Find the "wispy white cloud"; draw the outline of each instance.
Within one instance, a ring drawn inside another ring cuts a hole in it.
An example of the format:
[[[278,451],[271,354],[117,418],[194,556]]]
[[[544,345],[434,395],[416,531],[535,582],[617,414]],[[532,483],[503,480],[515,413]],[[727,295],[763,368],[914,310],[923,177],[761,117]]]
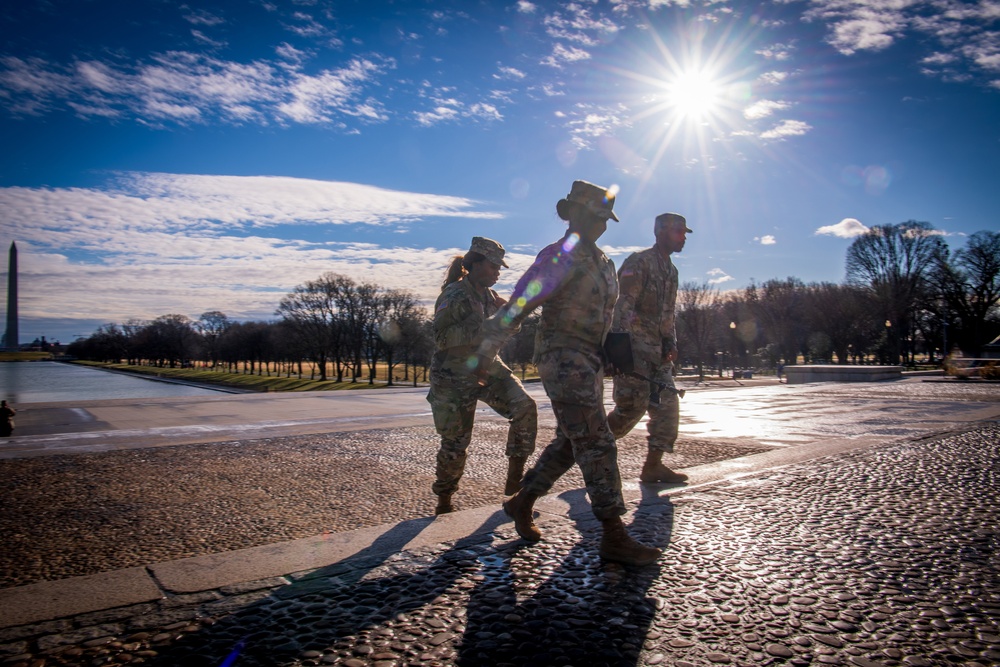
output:
[[[562,120],[563,125],[570,133],[574,146],[579,149],[590,149],[594,147],[597,140],[612,134],[616,128],[629,126],[627,107],[622,104],[603,106],[582,103],[560,113],[558,117]]]
[[[773,245],[777,243],[776,238],[772,235],[765,235],[763,236],[754,238],[754,242],[758,242],[762,245]]]
[[[802,121],[792,120],[784,120],[774,127],[761,133],[759,137],[766,140],[773,139],[783,139],[792,136],[799,136],[805,134],[812,129],[812,126]]]
[[[305,53],[283,44],[279,51],[280,61],[231,62],[189,52],[172,52],[153,56],[148,62],[129,66],[84,59],[65,67],[39,59],[23,59],[9,56],[0,59],[0,95],[8,109],[19,115],[40,115],[64,104],[84,116],[127,117],[156,122],[166,121],[183,124],[216,121],[233,123],[258,122],[332,123],[344,117],[383,122],[388,116],[383,105],[365,94],[366,89],[396,65],[394,60],[380,57],[352,58],[343,67],[307,74],[300,69]]]
[[[816,235],[830,235],[842,238],[852,238],[868,232],[869,228],[856,219],[852,218],[845,218],[838,223],[833,225],[819,227],[814,233]]]
[[[282,295],[296,285],[331,270],[389,287],[415,291],[421,300],[432,301],[450,256],[460,250],[380,245],[333,240],[303,241],[294,232],[300,225],[364,225],[387,226],[405,230],[429,218],[477,219],[482,226],[502,216],[475,201],[453,196],[389,190],[360,184],[277,177],[240,177],[140,173],[122,175],[103,188],[0,188],[0,206],[6,212],[0,225],[0,238],[16,239],[21,251],[22,315],[40,318],[52,313],[83,320],[122,321],[133,317],[148,318],[176,311],[194,317],[206,310],[219,309],[236,318],[268,318]],[[527,269],[532,256],[508,255],[510,265]],[[102,289],[102,285],[124,285],[129,289]]]
[[[794,47],[790,45],[780,44],[773,44],[757,50],[756,53],[768,60],[782,61],[787,60],[791,57]]]
[[[706,273],[710,277],[707,282],[712,285],[720,284],[734,280],[734,278],[721,268],[713,268]]]
[[[494,78],[504,80],[522,80],[527,76],[525,72],[513,67],[500,65],[502,66],[498,66],[498,71],[492,75]]]
[[[208,26],[215,26],[225,23],[225,19],[210,12],[203,10],[190,10],[190,8],[184,8],[188,10],[188,13],[183,15],[184,19],[193,25]]]
[[[13,55],[0,56],[0,103],[8,112],[23,116],[68,110],[82,117],[131,120],[158,127],[199,124],[320,125],[355,133],[368,124],[385,123],[393,119],[421,123],[502,118],[502,108],[481,106],[469,114],[447,104],[418,109],[409,102],[414,91],[405,75],[389,78],[402,62],[370,50],[343,57],[332,17],[317,5],[298,5],[291,12],[272,4],[266,8],[276,15],[276,23],[296,36],[281,32],[273,57],[242,61],[218,57],[235,26],[225,12],[185,8],[179,14],[194,31],[204,54],[178,48],[129,62],[121,49],[104,58],[85,56],[65,63]],[[828,41],[846,55],[882,48],[917,31],[932,43],[914,63],[927,74],[953,81],[969,80],[971,70],[987,75],[987,84],[1000,87],[1000,36],[988,27],[996,24],[998,1],[968,3],[957,0],[934,0],[932,12],[925,0],[811,0],[803,17],[828,26]],[[618,39],[620,33],[640,27],[641,22],[629,20],[631,9],[650,11],[698,5],[699,15],[725,3],[692,3],[673,0],[616,0],[610,11],[597,2],[571,2],[551,9],[523,0],[512,7],[519,19],[544,30],[548,52],[518,53],[555,70],[542,74],[498,63],[493,79],[517,82],[532,78],[531,90],[547,97],[565,94],[565,82],[550,80],[588,61]],[[794,60],[800,47],[792,39],[767,43],[754,51],[763,62],[783,63]],[[406,58],[445,62],[428,50],[431,35],[400,29],[392,37],[405,45],[421,42],[421,48],[406,50]],[[765,138],[788,137],[808,129],[790,122],[765,132]],[[784,82],[791,73],[775,70],[759,75],[755,85],[773,86]],[[487,103],[477,90],[461,100],[466,112]],[[339,63],[316,68],[315,58],[336,53]],[[430,16],[435,25],[460,14],[434,11]],[[758,103],[748,113],[763,113],[769,108]],[[465,91],[470,87],[457,81],[447,83]]]
[[[790,73],[785,71],[770,71],[762,74],[758,77],[758,81],[762,84],[770,86],[775,86],[785,81],[790,75]]]
[[[552,52],[550,55],[542,59],[541,64],[556,68],[561,68],[568,64],[590,59],[591,53],[583,49],[575,47],[568,47],[560,43],[556,43],[553,47]]]
[[[454,98],[433,98],[432,102],[435,106],[428,110],[414,112],[414,116],[420,125],[427,127],[450,121],[456,121],[462,119],[474,119],[484,121],[503,121],[503,116],[496,105],[486,102],[477,102],[467,105]],[[502,97],[493,96],[495,100],[502,101]]]
[[[773,115],[777,111],[788,109],[791,105],[786,102],[769,100],[761,100],[744,109],[743,113],[744,117],[750,120],[756,120]]]
[[[931,55],[921,57],[918,62],[924,65],[923,73],[951,81],[969,81],[978,70],[990,78],[1000,71],[1000,33],[991,28],[1000,16],[1000,4],[993,0],[972,3],[961,0],[812,0],[810,8],[803,15],[804,20],[824,22],[830,28],[826,40],[844,55],[853,55],[860,51],[881,51],[915,32],[938,43]]]
[[[543,21],[547,34],[552,38],[578,44],[587,47],[595,47],[609,36],[615,34],[620,30],[619,26],[608,17],[595,17],[586,3],[571,2],[565,5],[562,11],[555,12],[545,17]]]

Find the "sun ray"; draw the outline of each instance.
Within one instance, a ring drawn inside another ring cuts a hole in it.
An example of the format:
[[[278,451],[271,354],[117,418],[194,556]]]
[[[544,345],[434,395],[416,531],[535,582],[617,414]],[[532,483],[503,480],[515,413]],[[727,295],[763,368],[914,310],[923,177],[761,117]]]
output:
[[[636,127],[642,127],[644,136],[636,143],[647,158],[645,173],[641,178],[640,189],[653,179],[661,162],[669,157],[685,164],[701,164],[709,169],[703,157],[712,153],[712,144],[727,144],[730,137],[743,126],[743,110],[750,100],[750,83],[756,74],[746,63],[745,55],[757,31],[755,26],[731,24],[720,29],[688,23],[668,32],[648,25],[654,48],[637,48],[629,65],[612,68],[615,74],[632,82],[635,93],[641,100],[632,108],[640,108],[630,119]],[[664,39],[668,35],[672,38],[669,44]]]

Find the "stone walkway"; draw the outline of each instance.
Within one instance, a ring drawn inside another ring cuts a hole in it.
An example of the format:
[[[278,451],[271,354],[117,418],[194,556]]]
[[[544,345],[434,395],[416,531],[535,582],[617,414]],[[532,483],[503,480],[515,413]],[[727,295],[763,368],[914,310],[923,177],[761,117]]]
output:
[[[492,501],[436,520],[426,516],[304,540],[315,550],[330,549],[311,566],[278,568],[273,576],[236,578],[212,586],[213,565],[232,555],[208,555],[119,571],[141,571],[156,584],[147,601],[5,624],[0,631],[0,662],[16,665],[150,664],[155,665],[710,665],[715,664],[1000,665],[1000,506],[1000,395],[995,386],[971,398],[905,384],[807,390],[831,398],[881,397],[884,415],[922,410],[928,422],[943,423],[948,415],[928,413],[927,406],[988,420],[937,431],[882,433],[871,439],[856,434],[858,420],[840,417],[850,435],[832,446],[798,445],[692,467],[689,488],[629,487],[632,531],[667,550],[657,565],[633,570],[600,562],[595,553],[599,532],[581,491],[571,482],[538,504],[545,539],[535,546],[522,542]],[[78,577],[0,590],[0,605],[16,605],[19,593],[55,594]],[[758,402],[757,410],[779,409],[793,393],[768,398],[739,390],[729,398],[735,404]],[[118,534],[120,550],[133,548],[130,534]],[[868,431],[896,428],[888,416]],[[232,553],[261,554],[272,547],[263,546]],[[17,619],[9,607],[0,616]]]

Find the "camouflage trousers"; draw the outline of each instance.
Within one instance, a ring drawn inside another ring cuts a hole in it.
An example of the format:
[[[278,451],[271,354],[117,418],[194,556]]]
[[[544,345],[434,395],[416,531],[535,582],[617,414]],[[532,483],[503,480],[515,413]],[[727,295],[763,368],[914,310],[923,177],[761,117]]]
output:
[[[603,363],[596,351],[591,354],[568,348],[547,351],[539,358],[538,368],[547,394],[550,398],[557,422],[557,436],[543,451],[532,469],[524,475],[523,486],[526,493],[539,496],[546,494],[560,477],[576,463],[581,470],[594,514],[601,521],[625,514],[615,440],[608,426],[603,403]]]
[[[650,382],[630,376],[614,376],[613,396],[615,407],[608,417],[609,426],[616,439],[622,438],[632,430],[644,415],[648,412],[647,436],[648,450],[672,453],[678,436],[679,420],[679,400],[676,392],[665,390],[660,393],[660,400],[658,404],[650,402]],[[659,370],[650,376],[655,380],[674,388],[673,376],[668,368]]]
[[[490,378],[487,386],[480,386],[473,375],[431,370],[431,386],[427,399],[431,405],[436,430],[442,439],[436,461],[436,480],[431,488],[436,495],[453,494],[458,488],[467,461],[467,450],[471,441],[477,401],[482,401],[510,422],[505,453],[507,457],[528,457],[534,452],[537,432],[537,410],[535,402],[525,391],[519,380],[512,375]]]

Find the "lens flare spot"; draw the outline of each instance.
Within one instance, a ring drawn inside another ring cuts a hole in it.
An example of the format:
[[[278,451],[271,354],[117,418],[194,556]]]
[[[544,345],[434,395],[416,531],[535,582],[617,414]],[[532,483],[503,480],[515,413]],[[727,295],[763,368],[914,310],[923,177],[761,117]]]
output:
[[[517,299],[516,304],[516,305],[519,309],[523,309],[527,302],[527,298],[524,296],[522,296]]]
[[[888,188],[891,182],[892,178],[890,171],[884,167],[875,165],[865,169],[865,190],[870,194],[881,194]]]
[[[478,358],[474,355],[470,355],[467,359],[465,363],[466,367],[470,370],[475,370],[478,366]]]
[[[568,167],[572,166],[576,161],[578,153],[578,150],[572,143],[567,141],[560,144],[556,150],[556,156],[561,165]]]
[[[526,288],[526,293],[528,298],[532,298],[538,295],[542,290],[542,284],[540,280],[534,279],[529,282]]]
[[[528,196],[530,189],[530,185],[528,181],[522,178],[516,178],[511,181],[509,188],[511,196],[515,199],[523,199]]]
[[[576,233],[570,233],[566,238],[562,246],[563,251],[568,253],[572,251],[578,243],[581,237]]]

